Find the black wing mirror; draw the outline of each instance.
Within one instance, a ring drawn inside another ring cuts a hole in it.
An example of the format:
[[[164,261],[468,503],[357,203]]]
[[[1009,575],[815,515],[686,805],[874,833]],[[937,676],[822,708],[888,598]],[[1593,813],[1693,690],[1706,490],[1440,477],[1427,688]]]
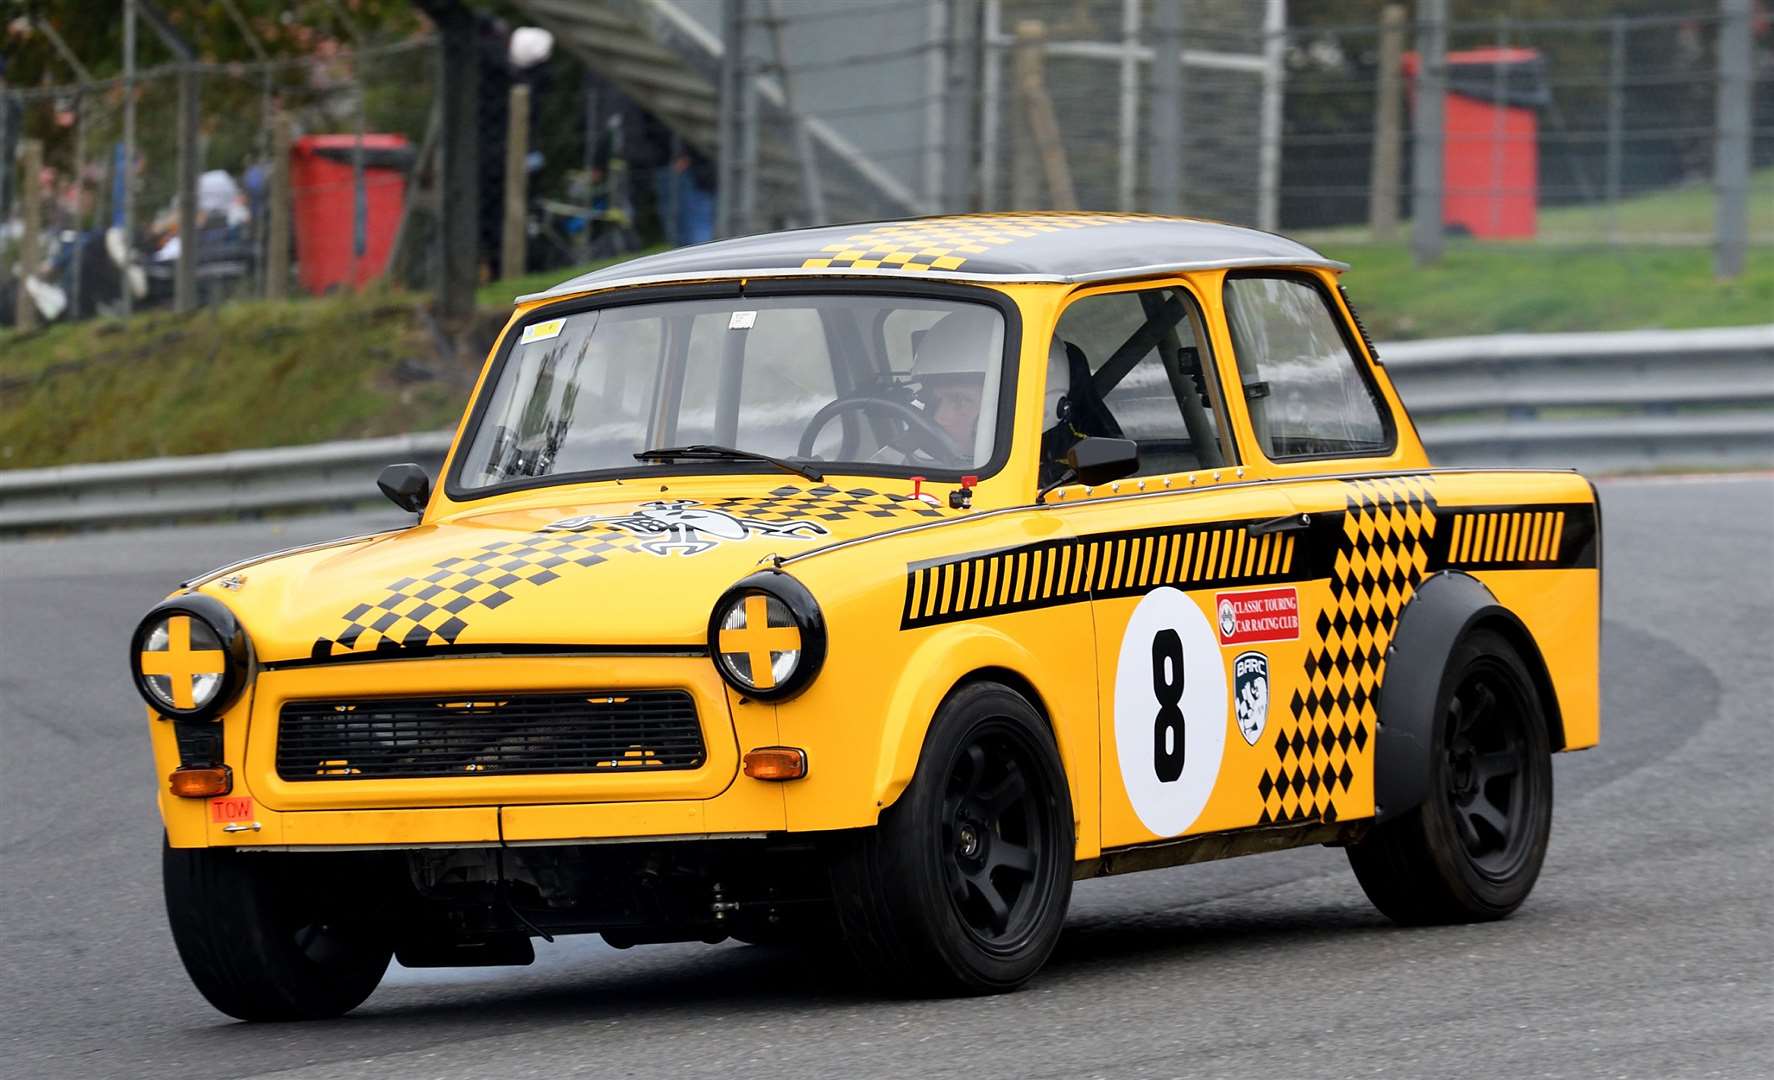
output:
[[[1066,462],[1077,482],[1089,486],[1097,486],[1130,475],[1137,470],[1139,463],[1138,446],[1133,440],[1102,437],[1086,437],[1069,449],[1066,455]]]
[[[1094,487],[1137,472],[1139,461],[1137,444],[1131,440],[1103,437],[1085,437],[1068,449],[1065,455],[1066,470],[1042,488],[1036,495],[1035,503],[1043,503],[1050,492],[1064,484],[1075,483]]]
[[[425,470],[420,465],[410,462],[386,466],[380,474],[377,483],[384,495],[398,507],[413,513],[422,513],[431,496],[431,481]]]

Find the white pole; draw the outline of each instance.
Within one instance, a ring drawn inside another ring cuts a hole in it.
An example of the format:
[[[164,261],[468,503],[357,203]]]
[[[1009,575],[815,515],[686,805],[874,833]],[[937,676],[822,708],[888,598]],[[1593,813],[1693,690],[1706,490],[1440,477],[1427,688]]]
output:
[[[1001,0],[984,0],[984,10],[982,51],[983,59],[980,128],[981,137],[980,184],[980,208],[986,210],[996,209],[1000,204],[998,188],[1000,141],[1000,115],[1002,64],[1000,43],[1001,27]]]
[[[925,139],[923,154],[925,199],[932,212],[941,213],[946,209],[943,190],[944,162],[944,116],[945,110],[947,2],[943,0],[927,0]]]
[[[1284,75],[1285,38],[1287,21],[1286,0],[1266,0],[1263,34],[1263,54],[1264,64],[1260,124],[1258,226],[1266,230],[1275,231],[1279,224],[1278,205]]]
[[[1122,55],[1120,63],[1119,174],[1118,205],[1123,212],[1135,210],[1139,100],[1139,75],[1141,0],[1123,0],[1122,23]]]
[[[136,7],[135,0],[124,0],[124,86],[125,92],[123,126],[124,153],[121,168],[122,226],[125,257],[121,271],[122,285],[120,298],[122,314],[127,317],[132,313],[133,305],[129,268],[134,261],[133,254],[135,218],[134,209],[134,169],[136,134]],[[189,242],[192,238],[187,237],[181,242]]]

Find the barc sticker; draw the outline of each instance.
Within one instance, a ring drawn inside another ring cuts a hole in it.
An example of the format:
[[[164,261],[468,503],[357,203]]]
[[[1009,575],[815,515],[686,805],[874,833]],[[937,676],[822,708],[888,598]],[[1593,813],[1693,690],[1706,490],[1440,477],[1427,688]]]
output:
[[[1252,651],[1239,654],[1233,661],[1233,694],[1238,728],[1248,744],[1255,746],[1265,727],[1269,697],[1269,667],[1266,655]]]
[[[1297,589],[1289,587],[1221,594],[1217,595],[1217,609],[1219,641],[1223,645],[1294,640],[1299,637],[1299,610]]]

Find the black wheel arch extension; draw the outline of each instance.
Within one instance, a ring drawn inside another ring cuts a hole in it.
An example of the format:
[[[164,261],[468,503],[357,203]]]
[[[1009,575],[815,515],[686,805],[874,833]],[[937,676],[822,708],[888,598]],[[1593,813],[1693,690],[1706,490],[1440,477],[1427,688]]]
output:
[[[1401,612],[1386,655],[1385,676],[1379,691],[1374,755],[1376,820],[1386,821],[1421,805],[1428,792],[1434,724],[1449,662],[1457,645],[1470,633],[1481,628],[1498,633],[1510,643],[1529,672],[1548,725],[1549,746],[1556,752],[1565,746],[1561,713],[1546,664],[1530,631],[1476,577],[1450,569],[1423,580]]]

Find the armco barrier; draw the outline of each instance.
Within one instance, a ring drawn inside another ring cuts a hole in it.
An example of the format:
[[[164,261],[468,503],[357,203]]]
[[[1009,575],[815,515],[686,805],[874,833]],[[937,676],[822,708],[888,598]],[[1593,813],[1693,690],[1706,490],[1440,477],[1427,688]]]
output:
[[[1774,467],[1774,329],[1773,325],[1705,330],[1497,336],[1383,344],[1378,349],[1436,464],[1577,467],[1587,472]],[[384,464],[416,460],[435,475],[450,442],[449,431],[387,438],[189,457],[0,472],[0,533],[343,506],[381,499],[373,481]]]

